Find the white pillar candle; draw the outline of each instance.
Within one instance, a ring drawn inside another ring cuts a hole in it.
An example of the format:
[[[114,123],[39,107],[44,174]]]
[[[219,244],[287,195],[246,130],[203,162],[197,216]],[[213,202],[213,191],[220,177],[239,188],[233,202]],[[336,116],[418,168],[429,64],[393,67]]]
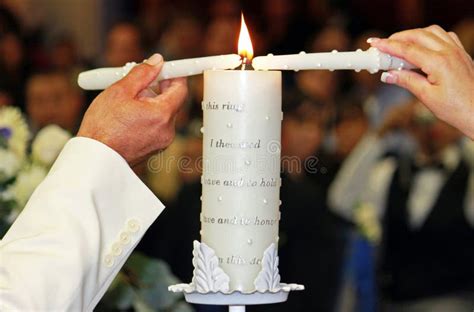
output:
[[[370,48],[366,51],[359,50],[352,52],[337,52],[336,50],[326,53],[309,53],[301,52],[300,54],[272,56],[272,55],[257,57],[252,62],[253,67],[258,70],[352,70],[358,71],[362,70],[366,70],[373,74],[380,70],[407,69],[412,69],[416,67],[401,59],[382,52],[375,48]]]
[[[233,69],[241,65],[241,57],[236,54],[231,54],[225,55],[178,60],[165,62],[161,71],[156,81],[164,80],[173,78],[189,76],[201,74],[206,70],[213,69]],[[124,77],[137,63],[131,62],[122,67],[99,68],[80,73],[78,79],[78,85],[85,90],[102,90]]]
[[[280,174],[280,144],[282,115],[281,106],[281,71],[248,71],[238,70],[228,71],[218,70],[204,72],[204,99],[202,106],[204,112],[203,139],[203,157],[204,161],[202,183],[201,241],[213,249],[218,257],[220,266],[230,278],[230,291],[238,290],[244,292],[255,291],[254,281],[261,269],[261,261],[265,250],[273,243],[277,245],[278,240]]]

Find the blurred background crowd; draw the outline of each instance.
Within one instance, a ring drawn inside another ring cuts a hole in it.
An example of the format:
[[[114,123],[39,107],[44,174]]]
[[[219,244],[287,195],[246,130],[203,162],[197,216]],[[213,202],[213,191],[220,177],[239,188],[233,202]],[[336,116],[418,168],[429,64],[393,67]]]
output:
[[[442,311],[472,311],[474,304],[474,148],[458,131],[437,120],[403,89],[380,83],[378,74],[333,71],[285,72],[283,89],[282,168],[280,243],[280,270],[284,281],[303,283],[308,290],[291,295],[287,303],[268,307],[249,307],[249,311],[432,311],[431,306],[448,307]],[[474,56],[474,4],[468,0],[435,1],[421,0],[264,0],[260,1],[218,0],[127,0],[0,0],[0,105],[18,106],[25,113],[33,133],[50,124],[55,124],[75,134],[83,114],[97,93],[81,91],[76,85],[77,73],[93,67],[121,66],[130,61],[139,62],[156,51],[167,60],[201,56],[236,53],[241,11],[245,13],[256,55],[367,49],[366,38],[386,36],[396,31],[435,23],[456,32],[470,55]],[[202,151],[201,126],[202,76],[189,78],[189,97],[177,120],[177,138],[168,149],[135,169],[145,182],[168,207],[147,234],[138,248],[148,255],[166,260],[180,279],[187,282],[192,278],[192,240],[199,240],[200,216],[200,158]],[[220,307],[197,307],[201,311],[223,311]]]

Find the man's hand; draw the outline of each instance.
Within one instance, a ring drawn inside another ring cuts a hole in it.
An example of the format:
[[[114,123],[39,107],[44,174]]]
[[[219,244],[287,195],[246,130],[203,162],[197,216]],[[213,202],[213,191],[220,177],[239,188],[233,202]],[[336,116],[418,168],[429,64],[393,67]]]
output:
[[[382,75],[382,81],[387,83],[396,84],[409,90],[433,112],[436,116],[458,128],[474,140],[474,66],[471,58],[464,49],[456,34],[447,32],[438,26],[434,25],[426,28],[403,31],[392,35],[387,39],[370,38],[368,42],[373,46],[384,52],[400,57],[417,66],[422,70],[426,77],[413,71],[391,71]]]
[[[187,92],[186,80],[181,78],[160,82],[161,93],[157,95],[147,89],[162,69],[163,61],[161,55],[155,54],[148,60],[132,69],[128,75],[99,94],[87,111],[85,115],[77,136],[88,137],[104,143],[119,153],[132,166],[143,160],[149,155],[165,148],[172,142],[175,132],[175,117],[185,99]]]

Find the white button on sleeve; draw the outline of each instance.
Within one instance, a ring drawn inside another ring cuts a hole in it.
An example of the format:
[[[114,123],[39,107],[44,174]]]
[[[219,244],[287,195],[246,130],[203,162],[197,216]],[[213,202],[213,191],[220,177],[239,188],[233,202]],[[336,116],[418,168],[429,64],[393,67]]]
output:
[[[111,250],[112,248],[112,255],[117,256],[121,255],[123,250],[122,247],[122,245],[118,243],[115,243],[113,244]]]
[[[133,233],[135,233],[139,231],[140,227],[140,225],[138,221],[134,219],[127,221],[128,229],[129,231]]]
[[[128,232],[122,232],[120,235],[120,242],[122,245],[126,245],[129,244],[131,240],[130,241],[130,236]]]
[[[107,267],[112,267],[114,263],[114,259],[112,255],[106,255],[104,259],[104,262]]]

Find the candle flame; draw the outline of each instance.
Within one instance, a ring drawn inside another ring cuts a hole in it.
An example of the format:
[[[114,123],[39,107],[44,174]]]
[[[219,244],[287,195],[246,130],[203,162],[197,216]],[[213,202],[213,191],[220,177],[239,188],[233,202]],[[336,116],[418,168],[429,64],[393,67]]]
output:
[[[238,43],[238,52],[239,54],[244,60],[249,61],[253,58],[254,53],[249,31],[245,22],[244,17],[242,12],[241,19],[241,28]]]

